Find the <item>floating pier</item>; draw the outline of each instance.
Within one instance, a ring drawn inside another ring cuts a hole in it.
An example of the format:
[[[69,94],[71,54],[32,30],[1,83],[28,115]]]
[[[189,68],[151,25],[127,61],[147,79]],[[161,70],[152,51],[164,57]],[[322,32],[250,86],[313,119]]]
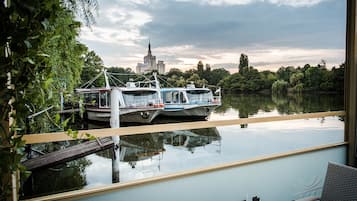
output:
[[[92,140],[60,150],[43,155],[35,158],[24,161],[23,164],[28,170],[32,170],[45,167],[53,166],[79,158],[96,152],[102,150],[110,148],[114,145],[112,138],[97,138],[96,140]]]

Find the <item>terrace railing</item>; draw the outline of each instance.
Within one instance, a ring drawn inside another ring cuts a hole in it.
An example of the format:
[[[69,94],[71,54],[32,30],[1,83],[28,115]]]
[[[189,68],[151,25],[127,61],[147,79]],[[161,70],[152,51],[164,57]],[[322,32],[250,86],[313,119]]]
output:
[[[342,141],[336,143],[311,147],[275,154],[221,164],[213,166],[190,170],[128,182],[113,184],[98,188],[86,189],[57,194],[42,197],[34,198],[34,200],[60,200],[65,199],[104,200],[111,199],[115,196],[124,197],[128,196],[133,198],[129,186],[137,190],[136,196],[140,192],[144,195],[149,195],[145,187],[163,189],[170,188],[183,188],[194,197],[194,192],[189,190],[193,188],[184,188],[182,184],[185,180],[193,182],[192,177],[197,178],[198,184],[203,186],[220,178],[230,178],[229,174],[238,176],[237,181],[240,177],[245,178],[248,183],[250,179],[239,173],[244,171],[247,166],[255,165],[257,168],[250,174],[261,174],[261,172],[265,172],[267,168],[276,168],[281,166],[274,161],[280,161],[281,164],[286,164],[297,163],[295,169],[303,168],[310,163],[315,165],[311,169],[311,174],[315,173],[325,166],[329,160],[337,160],[342,163],[346,163],[346,149],[347,141]],[[205,121],[168,124],[150,125],[130,127],[112,128],[88,130],[81,130],[78,134],[79,137],[85,139],[86,133],[99,137],[135,135],[158,132],[182,130],[206,128],[225,126],[270,122],[293,120],[303,119],[318,118],[333,116],[345,116],[345,111],[335,111],[331,112],[325,112],[278,116],[250,118],[237,119],[231,120]],[[70,140],[75,140],[63,132],[48,133],[24,135],[23,139],[29,144],[52,142]],[[222,189],[216,193],[231,194],[235,192],[234,188],[227,192],[227,188]],[[256,189],[262,191],[265,187],[255,180]],[[281,171],[286,173],[286,177],[291,177],[295,173],[285,169]],[[172,200],[180,200],[180,191],[169,191],[170,192],[179,197]],[[241,187],[237,186],[235,188],[241,188],[246,184],[232,181],[231,185],[242,185]],[[296,163],[297,156],[302,157],[310,157],[306,163],[306,159],[297,159],[301,161]],[[293,158],[295,162],[287,162],[287,158]],[[266,188],[274,191],[267,182]],[[156,200],[166,200],[168,199],[162,198]],[[207,192],[208,195],[213,192]],[[191,182],[188,186],[192,186]],[[255,178],[254,175],[251,178]]]

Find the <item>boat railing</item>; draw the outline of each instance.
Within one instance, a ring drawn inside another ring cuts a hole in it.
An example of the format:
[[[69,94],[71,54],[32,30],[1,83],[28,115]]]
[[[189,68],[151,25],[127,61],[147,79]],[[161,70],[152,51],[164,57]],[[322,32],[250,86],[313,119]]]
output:
[[[221,104],[221,96],[220,95],[218,96],[213,96],[213,98],[212,103],[215,104]]]

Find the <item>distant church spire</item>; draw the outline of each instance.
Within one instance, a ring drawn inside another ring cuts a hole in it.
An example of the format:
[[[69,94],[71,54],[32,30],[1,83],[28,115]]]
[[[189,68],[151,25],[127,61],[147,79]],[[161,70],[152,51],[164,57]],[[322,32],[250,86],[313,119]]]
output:
[[[148,50],[148,55],[151,55],[151,46],[150,41],[149,39]]]

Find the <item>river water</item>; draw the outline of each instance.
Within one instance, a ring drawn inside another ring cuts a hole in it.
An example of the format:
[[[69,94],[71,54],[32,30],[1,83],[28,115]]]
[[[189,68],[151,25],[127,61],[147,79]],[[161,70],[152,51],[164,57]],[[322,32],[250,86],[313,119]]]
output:
[[[48,168],[33,171],[31,175],[27,180],[23,180],[23,198],[33,197],[71,190],[96,187],[118,182],[126,182],[155,176],[200,168],[262,156],[315,146],[343,141],[344,122],[342,117],[328,117],[322,118],[263,123],[256,124],[228,126],[212,128],[155,133],[131,136],[123,136],[120,140],[120,147],[119,160],[113,160],[114,153],[112,149],[101,151],[67,163]],[[328,111],[336,111],[343,110],[343,95],[335,94],[318,94],[279,97],[270,95],[255,94],[223,95],[223,104],[213,112],[207,121],[230,119],[271,116]],[[38,149],[50,151],[68,146],[68,142],[41,144],[34,146]],[[109,127],[109,125],[101,125],[85,122],[78,125],[78,129],[87,129]],[[155,123],[182,121],[177,119],[168,119],[158,118]],[[119,171],[113,165],[118,163]]]

